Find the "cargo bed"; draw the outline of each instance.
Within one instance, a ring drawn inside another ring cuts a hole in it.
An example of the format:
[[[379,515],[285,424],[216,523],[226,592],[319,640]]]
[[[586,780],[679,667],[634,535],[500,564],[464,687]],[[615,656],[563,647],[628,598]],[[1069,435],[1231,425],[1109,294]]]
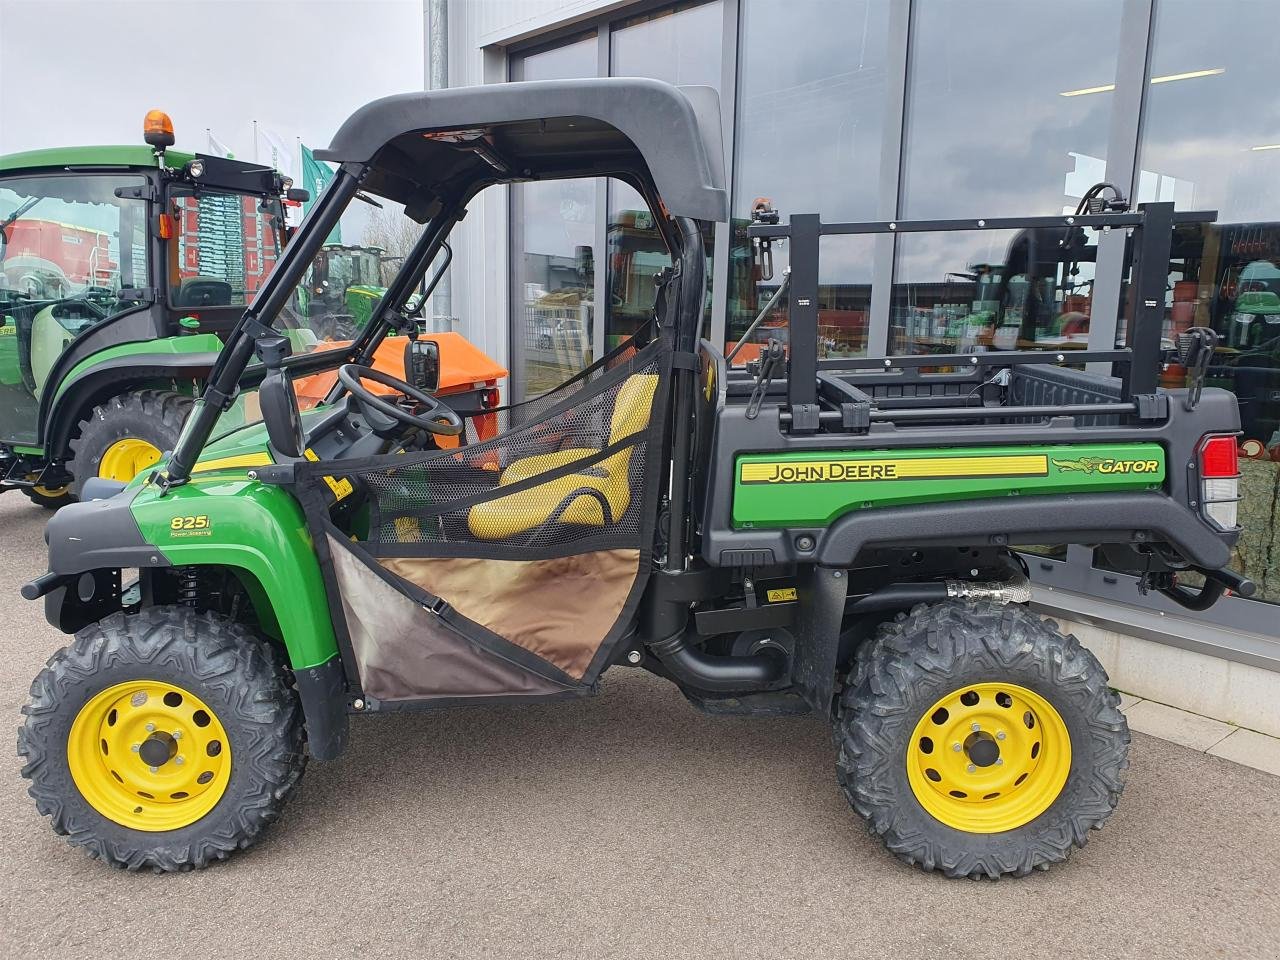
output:
[[[970,354],[818,359],[817,352],[817,238],[824,234],[976,228],[983,221],[823,225],[813,216],[793,217],[790,225],[750,228],[791,242],[791,318],[786,355],[776,347],[746,367],[732,368],[710,341],[699,345],[707,428],[697,441],[696,468],[708,473],[707,495],[699,514],[703,559],[713,566],[757,567],[806,562],[848,567],[869,548],[935,545],[1002,547],[1026,543],[1120,545],[1138,562],[1223,569],[1238,533],[1214,526],[1199,510],[1198,452],[1206,435],[1237,433],[1240,419],[1234,396],[1222,390],[1161,389],[1158,384],[1169,230],[1175,221],[1212,218],[1212,214],[1174,214],[1171,204],[1150,204],[1136,212],[1074,218],[1074,226],[1131,227],[1141,260],[1157,267],[1134,272],[1139,307],[1132,312],[1124,348],[1109,350],[992,351]],[[986,228],[1063,224],[1064,218],[1031,218],[1018,221],[986,221]],[[1113,376],[1087,372],[1086,366],[1111,365]]]

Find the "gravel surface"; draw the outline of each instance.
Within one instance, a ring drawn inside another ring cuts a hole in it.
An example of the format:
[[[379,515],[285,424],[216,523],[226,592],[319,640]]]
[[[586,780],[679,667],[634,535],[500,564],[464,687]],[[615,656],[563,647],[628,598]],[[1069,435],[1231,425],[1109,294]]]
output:
[[[829,731],[815,719],[709,719],[695,712],[671,685],[622,668],[610,673],[598,698],[561,704],[364,718],[354,724],[351,747],[338,763],[312,763],[284,817],[257,847],[200,873],[137,876],[109,869],[54,836],[27,796],[12,744],[30,680],[64,638],[44,622],[41,605],[19,600],[18,586],[44,568],[43,512],[13,492],[0,500],[0,529],[8,564],[0,581],[6,655],[0,668],[0,712],[9,722],[7,758],[0,763],[0,957],[400,956],[869,958],[1278,957],[1280,951],[1280,778],[1135,733],[1128,789],[1106,829],[1067,863],[1018,881],[950,881],[901,865],[870,838],[835,786]]]

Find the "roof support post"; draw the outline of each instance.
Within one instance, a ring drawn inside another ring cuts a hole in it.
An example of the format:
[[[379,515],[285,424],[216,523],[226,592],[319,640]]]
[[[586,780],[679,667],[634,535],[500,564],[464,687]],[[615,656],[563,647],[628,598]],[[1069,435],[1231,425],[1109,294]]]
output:
[[[790,217],[789,254],[791,269],[789,315],[789,372],[788,403],[794,418],[799,414],[803,420],[805,408],[813,408],[817,401],[816,380],[818,344],[818,303],[819,251],[822,228],[819,214],[795,214]]]

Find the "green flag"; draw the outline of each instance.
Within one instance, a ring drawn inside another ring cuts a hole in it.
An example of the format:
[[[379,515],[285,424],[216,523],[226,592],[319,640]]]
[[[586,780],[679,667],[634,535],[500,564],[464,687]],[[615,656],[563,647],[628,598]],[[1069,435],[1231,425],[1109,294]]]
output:
[[[310,199],[302,204],[305,215],[317,199],[334,177],[334,171],[328,164],[315,158],[312,151],[304,145],[300,145],[301,155],[302,187],[310,192]],[[341,243],[341,231],[340,224],[336,224],[325,242],[329,244]]]

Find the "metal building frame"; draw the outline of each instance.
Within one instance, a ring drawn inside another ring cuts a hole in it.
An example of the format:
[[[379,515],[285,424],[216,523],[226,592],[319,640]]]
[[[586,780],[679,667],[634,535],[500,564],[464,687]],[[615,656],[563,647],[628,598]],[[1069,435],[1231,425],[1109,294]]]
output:
[[[1039,597],[1052,596],[1042,607],[1054,613],[1131,630],[1155,640],[1280,672],[1280,639],[1276,639],[1277,604],[1228,597],[1194,618],[1157,594],[1139,595],[1135,579],[1094,566],[1091,549],[1073,545],[1064,559],[1028,556]],[[1140,146],[1151,68],[1154,19],[1159,0],[1121,0],[1119,51],[1144,51],[1143,57],[1118,56],[1112,116],[1108,135],[1106,177],[1133,199],[1140,171]],[[908,114],[912,25],[919,8],[915,0],[894,0],[889,9],[886,103],[876,218],[882,221],[899,220],[902,208],[902,172]],[[1120,319],[1120,293],[1125,268],[1123,232],[1115,231],[1100,238],[1088,347],[1089,353],[1112,351]],[[641,0],[635,3],[609,4],[596,19],[582,19],[506,48],[509,67],[520,57],[596,31],[598,76],[609,74],[611,29],[621,20],[675,6],[670,0]],[[886,230],[874,234],[867,358],[886,357],[898,235]],[[740,0],[721,0],[723,15],[721,98],[725,134],[727,183],[734,185],[739,50],[742,25]],[[712,272],[712,342],[724,342],[730,234],[727,224],[716,227]],[[602,184],[598,192],[597,243],[605,249],[607,188]],[[605,303],[605,269],[596,270],[596,304]],[[510,241],[512,256],[519,231],[513,198]],[[597,354],[603,345],[603,311],[593,334]]]

